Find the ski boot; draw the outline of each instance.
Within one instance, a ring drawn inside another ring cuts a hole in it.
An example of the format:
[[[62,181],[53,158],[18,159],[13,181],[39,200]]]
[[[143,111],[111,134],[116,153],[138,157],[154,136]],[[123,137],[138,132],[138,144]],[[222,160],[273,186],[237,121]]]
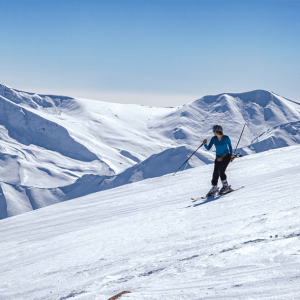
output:
[[[232,190],[230,185],[229,187],[227,180],[222,180],[222,183],[223,185],[219,192],[219,194],[225,194],[231,191]]]
[[[206,198],[208,198],[214,196],[219,190],[220,189],[216,186],[218,185],[213,185],[209,192],[207,193]]]

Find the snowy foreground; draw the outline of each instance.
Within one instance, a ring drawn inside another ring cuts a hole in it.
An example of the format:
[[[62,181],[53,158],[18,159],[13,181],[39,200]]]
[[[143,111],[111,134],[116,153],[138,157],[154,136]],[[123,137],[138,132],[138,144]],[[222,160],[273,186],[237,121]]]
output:
[[[127,290],[131,294],[124,294],[120,299],[258,299],[300,299],[300,228],[299,223],[300,203],[299,188],[300,160],[300,145],[268,151],[237,159],[228,167],[228,181],[234,187],[246,186],[240,190],[208,202],[192,204],[190,198],[204,195],[209,188],[213,165],[207,165],[184,171],[173,176],[169,174],[162,177],[149,179],[93,194],[9,218],[0,221],[0,300],[66,299],[83,300],[92,299],[105,300],[120,292]]]

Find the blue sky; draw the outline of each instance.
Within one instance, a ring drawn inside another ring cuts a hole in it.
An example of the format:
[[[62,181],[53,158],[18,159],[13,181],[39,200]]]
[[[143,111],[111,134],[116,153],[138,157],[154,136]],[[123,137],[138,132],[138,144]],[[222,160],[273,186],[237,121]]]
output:
[[[204,95],[228,92],[240,92],[258,89],[270,90],[285,97],[300,101],[300,1],[292,0],[240,0],[236,1],[194,0],[16,0],[0,0],[0,82],[17,89],[50,94],[59,94],[119,102],[133,102],[147,105],[172,106],[190,102]]]

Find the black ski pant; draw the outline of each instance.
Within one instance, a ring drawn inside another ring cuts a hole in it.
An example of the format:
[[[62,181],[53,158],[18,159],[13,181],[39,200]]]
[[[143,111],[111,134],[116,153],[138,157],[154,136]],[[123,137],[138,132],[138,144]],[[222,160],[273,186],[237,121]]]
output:
[[[228,165],[230,163],[231,157],[230,153],[229,153],[223,157],[222,161],[217,161],[217,157],[216,156],[215,162],[213,176],[212,181],[212,185],[217,185],[219,177],[222,179],[220,180],[226,180],[227,178],[225,172]]]

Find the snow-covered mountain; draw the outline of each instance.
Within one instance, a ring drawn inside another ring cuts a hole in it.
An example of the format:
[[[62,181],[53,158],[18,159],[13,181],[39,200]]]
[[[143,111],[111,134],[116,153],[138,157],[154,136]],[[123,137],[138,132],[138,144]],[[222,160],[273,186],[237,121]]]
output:
[[[248,146],[238,150],[243,154],[247,154],[258,153],[264,151],[285,147],[293,145],[300,144],[300,121],[295,122],[291,122],[284,124],[279,125],[267,130],[268,131],[264,132],[259,136],[254,139]]]
[[[187,299],[191,300],[206,299],[218,300],[249,299],[255,300],[286,299],[293,300],[300,299],[300,262],[299,197],[294,188],[299,184],[300,157],[300,144],[247,156],[234,161],[228,168],[228,181],[234,187],[246,186],[242,189],[210,201],[192,203],[190,198],[205,195],[210,186],[213,165],[206,165],[180,172],[175,176],[167,175],[142,181],[95,193],[76,199],[20,215],[0,221],[0,300],[42,299],[47,300],[105,300],[123,291],[131,291],[120,299],[136,300]]]
[[[244,154],[259,152],[284,145],[279,139],[272,148],[269,141],[278,126],[289,123],[294,124],[300,120],[300,105],[272,92],[261,90],[242,93],[225,93],[218,95],[203,97],[191,103],[180,107],[158,108],[129,104],[121,104],[51,95],[40,95],[16,90],[4,85],[0,85],[0,185],[2,189],[0,205],[7,208],[1,216],[11,216],[34,209],[81,196],[90,193],[153,177],[161,176],[175,171],[198,146],[204,138],[210,138],[212,134],[211,129],[214,124],[220,124],[231,138],[234,147],[237,143],[243,124],[247,122],[241,144]],[[202,165],[213,162],[213,154],[200,148],[199,152],[187,167]],[[285,139],[287,145],[298,143],[298,139],[289,131],[283,129],[280,140]],[[269,132],[267,137],[262,136],[256,140],[259,135]]]
[[[159,177],[171,173],[176,172],[178,168],[177,161],[185,161],[186,157],[190,156],[193,152],[183,146],[182,147],[167,149],[161,153],[152,155],[151,157],[135,165],[116,175],[101,175],[87,174],[79,178],[72,184],[66,186],[54,188],[42,188],[12,184],[4,182],[0,182],[0,219],[2,219],[40,208],[100,191],[113,188],[130,183],[140,181],[149,178]],[[187,169],[214,162],[214,155],[208,152],[201,151],[194,155],[184,167],[183,169]]]
[[[197,147],[195,141],[198,136],[202,142],[202,137],[208,137],[212,135],[211,133],[213,124],[219,124],[223,126],[225,134],[229,134],[235,146],[240,134],[244,123],[247,122],[242,141],[243,145],[248,145],[255,138],[262,133],[278,125],[286,123],[300,120],[300,104],[284,98],[272,92],[261,90],[250,91],[252,92],[238,93],[227,93],[211,96],[205,96],[189,104],[183,106],[174,111],[169,114],[165,115],[159,124],[153,126],[158,132],[168,137],[175,136],[183,142]]]

